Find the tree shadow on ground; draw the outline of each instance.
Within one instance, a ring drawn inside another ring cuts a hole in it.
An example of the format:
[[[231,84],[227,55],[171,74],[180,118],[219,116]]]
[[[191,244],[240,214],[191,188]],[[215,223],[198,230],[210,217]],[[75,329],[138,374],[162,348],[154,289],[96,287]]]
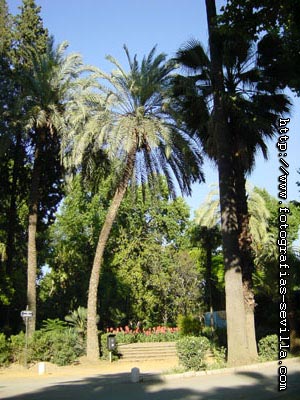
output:
[[[16,400],[111,400],[216,400],[220,399],[231,400],[260,400],[277,399],[298,400],[300,391],[300,369],[289,373],[288,378],[288,387],[286,391],[278,392],[278,377],[273,374],[249,371],[241,371],[234,374],[225,373],[218,375],[212,375],[184,378],[163,379],[159,376],[143,374],[144,381],[139,383],[131,383],[129,374],[123,373],[106,376],[97,376],[76,380],[52,383],[51,386],[45,387],[25,394],[1,398]]]

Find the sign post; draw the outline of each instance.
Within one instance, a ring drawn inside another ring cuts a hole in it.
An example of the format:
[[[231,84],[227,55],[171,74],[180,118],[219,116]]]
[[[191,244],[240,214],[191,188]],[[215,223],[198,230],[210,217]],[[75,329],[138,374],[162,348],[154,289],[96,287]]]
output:
[[[28,305],[26,309],[27,310],[21,311],[21,317],[22,317],[25,324],[26,331],[25,336],[25,349],[24,364],[25,368],[27,368],[27,364],[28,346],[28,325],[29,317],[30,319],[33,315],[33,312],[29,310],[28,309]]]

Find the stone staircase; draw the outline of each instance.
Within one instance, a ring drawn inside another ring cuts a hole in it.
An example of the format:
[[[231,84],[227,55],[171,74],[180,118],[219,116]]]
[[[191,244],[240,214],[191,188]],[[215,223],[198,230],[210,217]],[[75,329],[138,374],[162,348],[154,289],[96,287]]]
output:
[[[139,361],[155,360],[178,359],[176,349],[176,342],[151,342],[147,343],[119,344],[118,347],[118,352],[120,356],[120,361],[141,362]]]

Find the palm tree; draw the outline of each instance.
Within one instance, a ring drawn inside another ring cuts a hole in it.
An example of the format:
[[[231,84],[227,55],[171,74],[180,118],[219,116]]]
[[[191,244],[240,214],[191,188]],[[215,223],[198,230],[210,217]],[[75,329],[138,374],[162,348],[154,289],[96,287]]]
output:
[[[76,331],[83,345],[84,343],[86,338],[87,322],[87,309],[83,307],[79,306],[77,309],[73,311],[65,317],[65,321],[67,321],[70,326]],[[97,320],[98,322],[99,318],[97,315]]]
[[[261,262],[266,256],[263,246],[268,250],[276,248],[275,243],[275,239],[272,234],[268,231],[268,225],[269,213],[264,200],[255,189],[250,189],[248,186],[247,195],[247,221],[249,221],[249,236],[251,239],[254,256],[253,264],[256,268],[256,273],[254,277],[257,279],[261,275],[260,271],[263,270],[261,266]],[[195,221],[200,227],[208,229],[209,231],[215,229],[221,225],[220,202],[217,188],[213,188],[209,193],[206,199],[196,212]],[[254,329],[253,309],[249,309],[252,313],[245,307],[246,315],[246,322],[247,329]],[[251,296],[254,291],[253,284],[253,278],[251,272],[251,282]],[[256,342],[254,336],[252,345],[256,350]],[[246,291],[244,285],[244,297],[249,295]],[[254,295],[250,298],[254,300]],[[272,242],[274,246],[270,246]],[[250,339],[248,336],[248,343]]]
[[[125,71],[113,56],[106,57],[116,68],[110,75],[95,69],[95,74],[101,79],[100,90],[101,96],[98,100],[93,92],[87,106],[96,108],[91,112],[91,118],[84,126],[84,132],[73,132],[65,142],[77,143],[74,149],[74,159],[79,165],[81,161],[80,154],[84,154],[89,145],[92,151],[99,151],[100,144],[112,163],[113,173],[116,178],[114,193],[104,222],[99,237],[90,278],[88,298],[87,333],[87,357],[91,359],[97,359],[99,355],[98,333],[96,324],[98,287],[103,255],[110,233],[121,203],[129,185],[139,184],[143,187],[150,186],[152,192],[159,190],[160,178],[161,174],[165,176],[170,196],[175,196],[175,181],[183,193],[189,194],[191,190],[191,183],[202,180],[201,166],[202,160],[199,145],[182,130],[178,129],[167,112],[166,97],[170,81],[170,75],[174,68],[174,62],[167,62],[164,54],[155,55],[155,46],[150,52],[139,64],[136,55],[132,60],[126,46],[124,46],[129,65],[129,72]],[[105,97],[105,102],[101,101]]]
[[[205,300],[209,307],[210,317],[211,335],[214,336],[214,326],[213,313],[215,309],[216,311],[217,291],[216,285],[212,273],[213,252],[220,246],[221,242],[221,236],[220,227],[214,223],[210,223],[203,226],[197,219],[195,220],[196,224],[192,230],[192,234],[191,241],[196,245],[200,243],[206,252],[205,257]]]
[[[39,54],[33,48],[30,52],[33,67],[23,73],[22,82],[26,96],[26,101],[25,105],[26,113],[25,117],[26,129],[31,142],[33,163],[31,175],[31,184],[28,205],[29,210],[28,231],[27,304],[29,309],[33,312],[33,317],[29,321],[29,334],[34,333],[36,320],[36,292],[37,258],[36,240],[39,208],[42,190],[41,185],[42,175],[51,173],[51,165],[45,165],[49,154],[59,152],[59,139],[58,135],[64,126],[64,113],[66,105],[70,99],[71,90],[75,84],[75,79],[81,71],[82,63],[81,58],[78,54],[64,55],[67,45],[63,43],[54,50],[53,44],[51,40],[46,53]]]
[[[264,248],[268,242],[272,242],[272,247],[276,247],[275,243],[273,244],[275,238],[268,228],[270,213],[267,207],[265,200],[256,188],[254,188],[248,183],[246,184],[247,196],[247,200],[249,212],[249,227],[256,259],[256,263],[258,266],[261,262],[261,255],[265,256],[268,251],[265,252]],[[196,211],[195,216],[195,221],[199,226],[206,227],[210,229],[221,225],[220,202],[217,184],[213,184],[210,191],[203,202]],[[273,254],[273,260],[277,256]],[[275,249],[271,252],[273,253]]]
[[[187,125],[195,134],[200,135],[202,145],[207,155],[217,162],[219,173],[220,185],[224,185],[229,176],[231,181],[231,197],[228,202],[232,204],[233,227],[235,231],[233,241],[238,239],[239,255],[242,268],[242,274],[246,315],[246,324],[252,327],[247,329],[248,343],[247,347],[252,359],[257,356],[254,325],[254,297],[252,287],[253,258],[251,246],[245,185],[245,174],[251,172],[254,166],[256,150],[261,149],[265,157],[267,156],[266,138],[272,137],[276,130],[276,122],[278,114],[288,110],[288,101],[280,94],[271,94],[261,90],[262,72],[255,64],[254,59],[255,54],[250,43],[234,35],[227,34],[222,36],[217,32],[213,22],[216,16],[214,2],[207,2],[208,19],[211,26],[210,33],[210,60],[199,42],[192,41],[178,51],[177,59],[194,74],[189,77],[178,77],[175,81],[176,88],[175,93],[178,99],[175,105],[175,110],[183,110],[182,124]],[[224,162],[226,176],[220,176],[224,167]],[[223,193],[220,186],[221,209]],[[227,141],[227,146],[222,142]]]

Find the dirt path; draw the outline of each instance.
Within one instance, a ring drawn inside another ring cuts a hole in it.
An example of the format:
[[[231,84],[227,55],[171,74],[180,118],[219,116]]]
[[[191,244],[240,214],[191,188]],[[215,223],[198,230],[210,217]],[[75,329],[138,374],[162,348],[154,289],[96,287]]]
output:
[[[27,369],[17,363],[7,368],[0,369],[0,382],[2,378],[13,378],[11,379],[26,377],[36,377],[40,379],[44,377],[57,377],[80,376],[80,377],[103,374],[126,373],[130,372],[132,368],[136,367],[139,368],[142,373],[154,373],[175,372],[175,369],[178,369],[178,360],[176,359],[156,361],[130,362],[120,361],[115,361],[111,363],[108,361],[89,362],[83,358],[77,365],[66,366],[60,367],[50,363],[45,363],[45,374],[39,375],[38,371],[38,366],[37,364]]]
[[[204,371],[187,375],[182,374],[162,376],[158,373],[165,367],[170,367],[171,363],[161,362],[146,362],[137,364],[142,373],[154,372],[155,377],[151,376],[138,384],[132,383],[128,372],[133,364],[116,362],[112,364],[105,362],[67,367],[61,367],[42,376],[32,369],[28,371],[14,371],[2,370],[0,374],[0,398],[10,400],[97,400],[101,399],[110,400],[195,400],[206,400],[210,399],[217,400],[231,399],[240,400],[272,400],[276,399],[299,400],[300,382],[300,359],[284,360],[288,371],[288,386],[286,390],[278,393],[278,362],[261,363],[256,365],[213,371],[210,375]],[[14,376],[7,378],[4,374],[14,372]],[[22,373],[26,375],[16,377],[15,373]],[[50,372],[51,365],[47,365]]]

